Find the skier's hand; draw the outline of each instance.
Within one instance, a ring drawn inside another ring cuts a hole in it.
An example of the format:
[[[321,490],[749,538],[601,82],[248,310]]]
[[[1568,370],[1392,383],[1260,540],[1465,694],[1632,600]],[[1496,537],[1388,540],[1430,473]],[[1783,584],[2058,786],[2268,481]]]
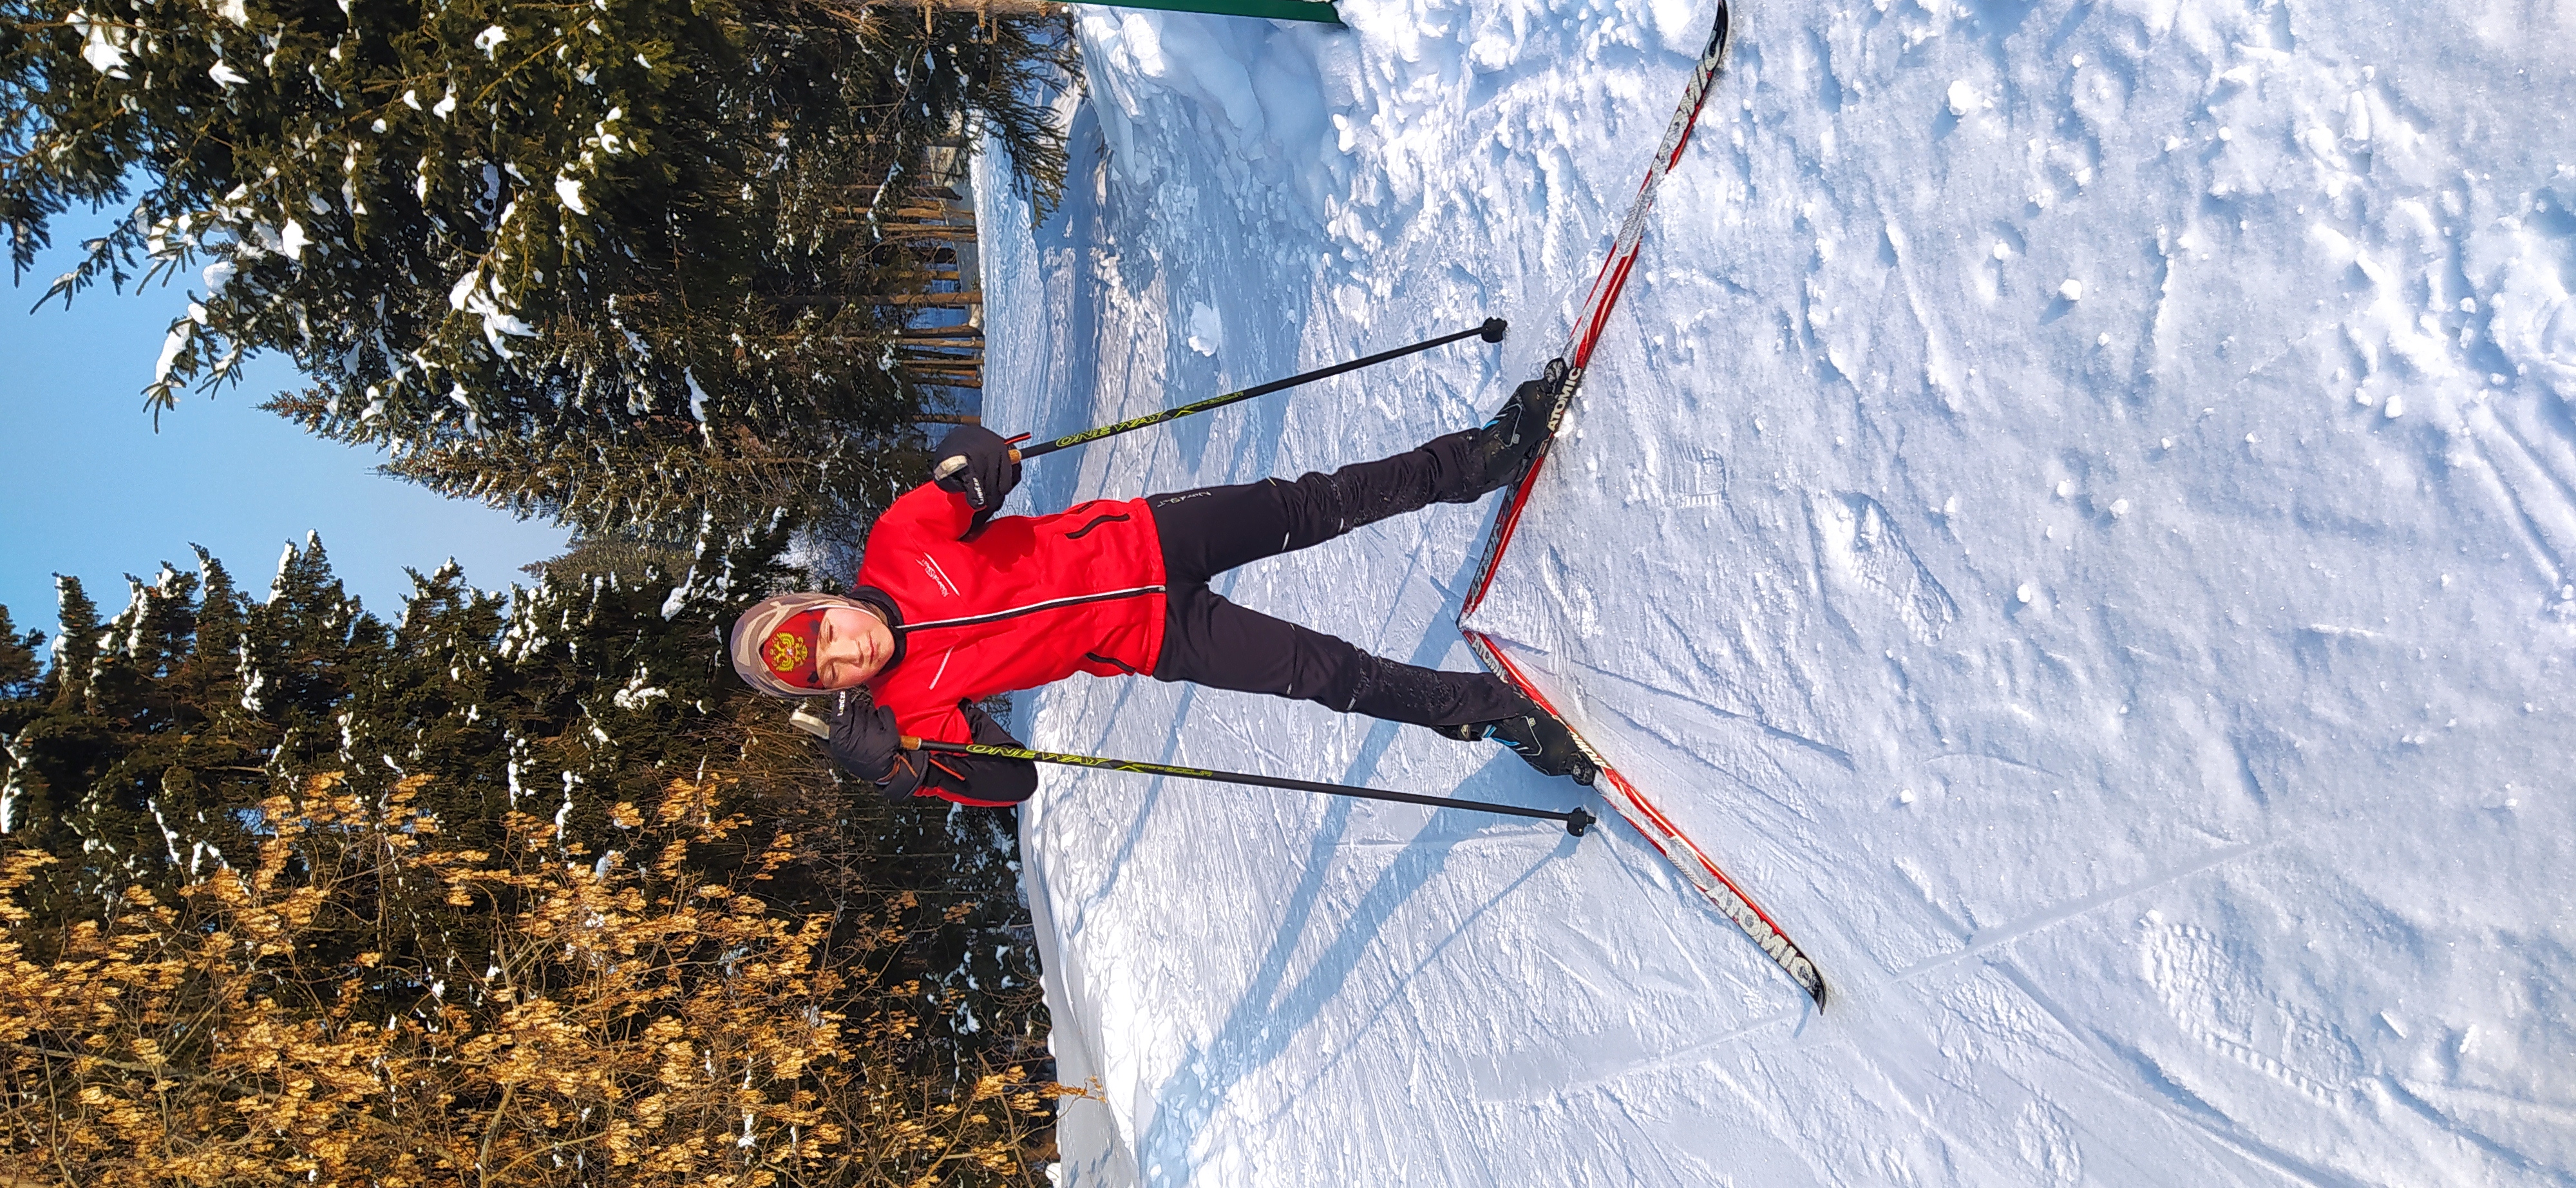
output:
[[[970,739],[978,745],[1008,747],[1023,747],[1022,743],[1010,735],[1006,729],[980,706],[971,701],[961,701],[959,708],[968,725]]]
[[[901,736],[892,711],[881,706],[845,705],[829,719],[828,753],[849,773],[878,785],[890,799],[910,798],[919,786],[923,768],[918,755],[901,748]]]
[[[1030,760],[926,752],[920,756],[926,766],[922,789],[977,805],[1019,804],[1033,794],[1037,786],[1036,764]],[[957,705],[967,725],[969,739],[978,745],[1018,748],[1023,745],[972,701],[962,700]]]
[[[962,426],[948,433],[933,452],[935,485],[964,497],[971,511],[989,512],[997,508],[1020,479],[1021,466],[1012,456],[1011,446],[1005,438],[980,426]]]

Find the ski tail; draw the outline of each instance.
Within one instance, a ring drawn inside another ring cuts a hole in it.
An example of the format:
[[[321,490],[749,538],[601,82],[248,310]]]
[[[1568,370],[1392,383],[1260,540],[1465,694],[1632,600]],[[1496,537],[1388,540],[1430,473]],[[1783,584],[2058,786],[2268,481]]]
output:
[[[1821,1012],[1829,994],[1819,969],[1772,916],[1650,801],[1593,746],[1567,717],[1538,690],[1493,640],[1474,630],[1464,630],[1468,643],[1487,667],[1565,724],[1579,746],[1601,771],[1595,787],[1628,824],[1637,829],[1683,876],[1812,999]]]
[[[1487,595],[1503,552],[1513,536],[1565,412],[1579,390],[1594,349],[1634,267],[1657,187],[1680,159],[1728,51],[1731,19],[1725,0],[1720,0],[1709,40],[1655,156],[1578,315],[1563,353],[1551,361],[1542,377],[1556,398],[1549,422],[1549,440],[1505,500],[1486,539],[1484,551],[1459,615],[1462,633],[1485,667],[1563,722],[1601,774],[1597,790],[1724,915],[1739,928],[1822,1009],[1828,995],[1821,973],[1781,926],[1647,798],[1558,710],[1489,636],[1465,625]]]

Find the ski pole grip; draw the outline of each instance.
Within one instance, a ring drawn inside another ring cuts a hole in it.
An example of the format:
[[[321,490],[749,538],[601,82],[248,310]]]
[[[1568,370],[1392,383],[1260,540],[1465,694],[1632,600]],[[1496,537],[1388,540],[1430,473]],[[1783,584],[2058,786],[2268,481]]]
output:
[[[898,742],[901,749],[917,751],[921,749],[923,740],[917,736],[899,735]]]
[[[970,463],[964,455],[954,455],[943,460],[933,472],[933,480],[944,480],[963,470]],[[1023,460],[1022,452],[1015,447],[1008,451],[1009,462],[1017,463]]]

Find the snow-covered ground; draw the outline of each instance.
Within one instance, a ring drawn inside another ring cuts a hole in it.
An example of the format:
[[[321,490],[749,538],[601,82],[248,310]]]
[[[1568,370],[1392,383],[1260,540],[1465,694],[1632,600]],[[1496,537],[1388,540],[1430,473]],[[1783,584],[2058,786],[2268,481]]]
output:
[[[1733,61],[1659,207],[1642,261],[1480,624],[1504,638],[1620,766],[1801,940],[1836,992],[1823,1014],[1622,823],[1575,841],[1541,822],[1054,770],[1021,819],[1066,1077],[1098,1084],[1067,1115],[1069,1184],[2523,1184],[2576,1182],[2576,312],[2576,8],[2563,1],[2403,6],[2191,0],[1743,1]],[[1475,323],[1510,316],[1504,348],[1468,345],[1031,463],[1030,507],[1331,468],[1472,423],[1555,350],[1705,34],[1706,0],[1345,0],[1346,30],[1088,7],[1079,20],[1089,73],[1073,200],[1042,227],[984,185],[991,423],[1054,435]],[[1579,796],[1501,752],[1289,703],[1141,681],[1073,681],[1026,700],[1020,725],[1034,744],[1564,808]],[[1469,668],[1454,620],[1490,506],[1438,508],[1239,573],[1221,592],[1402,659]]]

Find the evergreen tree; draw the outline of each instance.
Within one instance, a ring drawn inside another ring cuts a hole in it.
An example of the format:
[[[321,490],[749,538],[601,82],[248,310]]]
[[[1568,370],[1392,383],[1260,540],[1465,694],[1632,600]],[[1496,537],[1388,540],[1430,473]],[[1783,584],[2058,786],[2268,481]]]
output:
[[[580,534],[570,542],[564,554],[520,567],[522,571],[536,578],[563,580],[601,575],[615,575],[627,581],[644,581],[651,574],[684,573],[690,568],[690,557],[674,548],[645,541],[631,533],[603,535]]]
[[[59,630],[54,654],[55,664],[48,674],[46,691],[58,705],[75,704],[85,696],[91,668],[90,657],[95,650],[100,633],[96,604],[88,597],[78,578],[56,575]]]
[[[523,518],[544,517],[598,539],[630,538],[665,545],[686,545],[706,523],[728,526],[756,525],[783,509],[800,522],[838,519],[879,509],[915,482],[928,461],[908,425],[902,433],[869,435],[810,432],[770,442],[737,425],[733,432],[653,442],[638,434],[616,439],[489,435],[424,445],[382,469],[454,497],[471,498]]]
[[[50,663],[31,700],[14,705],[10,718],[19,723],[9,736],[5,752],[9,766],[5,779],[9,847],[76,859],[83,856],[82,839],[65,827],[65,812],[76,804],[110,746],[110,730],[91,710],[88,690],[101,630],[94,601],[89,598],[78,579],[57,575],[58,632]],[[49,917],[70,911],[81,901],[76,890],[60,877],[40,881],[35,896]]]
[[[19,732],[42,711],[42,667],[36,655],[45,638],[41,631],[19,633],[6,605],[0,607],[0,835],[8,835],[21,820],[19,765],[21,753],[16,741]]]
[[[38,690],[41,667],[36,657],[36,649],[42,646],[45,638],[41,631],[29,631],[23,635],[19,634],[6,606],[0,606],[0,703],[14,706],[34,701]]]
[[[200,807],[186,789],[164,788],[162,776],[176,766],[197,708],[178,704],[165,686],[193,651],[196,580],[165,567],[152,584],[128,576],[130,599],[126,610],[106,623],[91,653],[81,715],[63,722],[93,744],[87,748],[81,796],[69,804],[78,831],[99,855],[97,862],[127,881],[161,881],[172,871],[185,868],[178,834],[170,826],[173,813],[185,821]]]
[[[61,579],[63,632],[47,681],[53,688],[47,708],[14,733],[10,752],[23,764],[12,776],[22,797],[27,841],[70,860],[64,894],[103,894],[133,883],[163,889],[242,850],[250,838],[240,813],[273,790],[280,732],[277,722],[252,708],[260,699],[244,692],[251,634],[238,628],[254,610],[237,594],[220,566],[201,552],[201,573],[192,576],[164,566],[151,584],[131,578],[128,608],[104,625],[96,623],[94,605],[75,579]],[[314,717],[309,695],[303,717]]]
[[[674,781],[720,788],[724,805],[751,823],[688,850],[685,865],[709,879],[753,878],[776,910],[840,919],[875,985],[915,1017],[902,1058],[915,1068],[951,1068],[1040,1050],[1037,982],[1005,813],[935,804],[887,805],[865,786],[845,793],[827,757],[785,721],[786,706],[745,689],[726,662],[722,628],[750,601],[807,580],[779,562],[786,534],[775,530],[713,541],[696,555],[641,548],[574,553],[508,596],[475,591],[452,564],[420,575],[395,622],[380,621],[343,590],[318,539],[287,547],[263,600],[243,595],[221,563],[200,551],[195,574],[163,567],[151,581],[132,580],[127,608],[103,624],[76,581],[62,582],[63,640],[43,681],[30,681],[35,640],[0,627],[6,734],[7,846],[55,857],[24,891],[43,929],[106,913],[135,887],[165,899],[219,869],[249,863],[284,824],[268,816],[273,798],[320,780],[381,810],[399,793],[438,833],[438,852],[501,851],[543,825],[562,861],[589,865],[639,844],[627,807],[662,803]],[[486,943],[480,916],[455,912],[436,887],[392,866],[345,887],[349,919],[319,922],[304,940],[326,962],[371,951],[405,963],[466,961]],[[878,943],[858,933],[892,923],[900,943]],[[774,865],[766,857],[792,838],[795,861]]]
[[[203,289],[173,327],[149,401],[166,408],[184,384],[222,382],[250,350],[286,351],[314,386],[272,406],[325,437],[414,454],[470,456],[495,434],[574,460],[593,447],[629,458],[677,449],[727,459],[733,440],[902,442],[920,398],[885,362],[899,312],[872,300],[923,282],[882,236],[933,145],[984,127],[997,132],[1034,186],[1052,190],[1064,157],[1036,93],[1060,64],[1057,33],[1040,21],[845,7],[806,0],[606,0],[576,7],[503,2],[239,0],[177,6],[153,0],[0,0],[0,208],[19,270],[48,242],[48,220],[75,203],[121,203],[139,179],[131,210],[50,292],[201,271]],[[841,502],[878,498],[855,471]]]

